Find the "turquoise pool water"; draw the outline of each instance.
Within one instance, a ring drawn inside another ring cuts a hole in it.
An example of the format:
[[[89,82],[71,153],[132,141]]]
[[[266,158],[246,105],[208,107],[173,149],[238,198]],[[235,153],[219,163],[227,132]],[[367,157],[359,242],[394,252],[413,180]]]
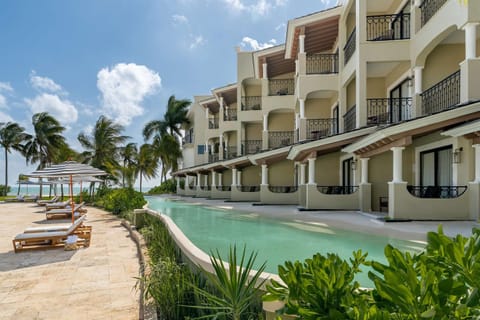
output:
[[[364,252],[368,252],[368,258],[380,261],[385,261],[383,252],[385,245],[389,243],[404,250],[417,251],[422,249],[422,245],[412,241],[407,241],[368,234],[331,228],[320,223],[305,223],[284,221],[262,218],[256,214],[224,209],[220,209],[182,202],[159,197],[148,197],[149,207],[170,217],[189,239],[199,248],[208,254],[213,250],[219,250],[223,257],[227,256],[230,245],[234,244],[243,247],[244,243],[249,251],[258,251],[257,263],[267,262],[266,272],[277,273],[277,266],[288,260],[303,260],[318,252],[325,254],[329,252],[337,253],[342,259],[347,259],[352,256],[352,252],[360,249]],[[356,278],[364,286],[371,286],[371,283],[365,271]]]

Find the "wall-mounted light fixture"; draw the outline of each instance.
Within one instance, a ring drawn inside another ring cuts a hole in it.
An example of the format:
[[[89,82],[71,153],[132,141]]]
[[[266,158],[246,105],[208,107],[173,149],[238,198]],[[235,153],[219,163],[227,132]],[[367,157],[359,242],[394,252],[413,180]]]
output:
[[[351,168],[354,172],[356,170],[357,166],[357,160],[355,159],[353,159],[351,163]]]
[[[460,148],[456,148],[453,153],[453,163],[457,164],[461,163],[461,156],[463,149],[461,146]]]

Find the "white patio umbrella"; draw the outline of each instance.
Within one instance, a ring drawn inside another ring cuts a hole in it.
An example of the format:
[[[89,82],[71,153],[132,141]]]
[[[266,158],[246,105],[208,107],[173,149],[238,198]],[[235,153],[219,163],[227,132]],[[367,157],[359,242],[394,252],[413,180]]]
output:
[[[39,178],[69,178],[69,188],[70,198],[72,213],[72,224],[74,221],[74,212],[73,189],[73,185],[74,177],[77,179],[91,177],[107,175],[105,171],[95,168],[89,165],[83,164],[73,161],[67,161],[62,163],[53,165],[49,167],[43,169],[37,170],[27,176]]]

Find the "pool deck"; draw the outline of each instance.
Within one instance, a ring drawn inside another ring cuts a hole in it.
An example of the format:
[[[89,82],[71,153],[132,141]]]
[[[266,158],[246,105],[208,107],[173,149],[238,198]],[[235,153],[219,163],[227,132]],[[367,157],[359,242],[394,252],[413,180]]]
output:
[[[136,279],[139,275],[139,264],[136,245],[129,237],[129,233],[120,223],[119,219],[104,211],[89,206],[85,224],[92,226],[92,237],[90,247],[67,252],[61,248],[13,253],[12,239],[27,227],[44,225],[51,222],[45,220],[43,209],[31,203],[0,203],[0,319],[139,319],[139,292],[135,289]],[[66,224],[68,220],[55,220],[53,224]]]
[[[474,221],[420,221],[398,222],[386,222],[376,219],[386,213],[377,213],[367,214],[354,211],[299,211],[295,205],[253,205],[249,202],[230,202],[222,200],[214,200],[202,198],[196,198],[177,196],[169,196],[167,197],[178,199],[183,201],[226,209],[237,210],[252,213],[266,218],[315,224],[320,224],[337,228],[381,235],[407,240],[425,241],[427,232],[437,230],[439,223],[443,226],[445,234],[452,236],[459,234],[466,236],[470,236],[473,227],[480,227],[480,224]]]

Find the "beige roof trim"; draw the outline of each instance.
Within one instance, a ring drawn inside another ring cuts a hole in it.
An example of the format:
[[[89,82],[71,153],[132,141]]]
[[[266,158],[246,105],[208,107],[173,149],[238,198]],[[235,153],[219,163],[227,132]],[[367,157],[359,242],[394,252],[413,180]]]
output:
[[[480,120],[478,120],[462,125],[460,125],[454,128],[441,133],[441,135],[454,137],[458,137],[473,133],[480,131]]]
[[[288,146],[280,148],[262,152],[259,153],[254,155],[250,155],[249,158],[252,163],[252,164],[257,165],[261,164],[261,160],[271,158],[280,155],[284,153],[288,153],[292,146]]]

